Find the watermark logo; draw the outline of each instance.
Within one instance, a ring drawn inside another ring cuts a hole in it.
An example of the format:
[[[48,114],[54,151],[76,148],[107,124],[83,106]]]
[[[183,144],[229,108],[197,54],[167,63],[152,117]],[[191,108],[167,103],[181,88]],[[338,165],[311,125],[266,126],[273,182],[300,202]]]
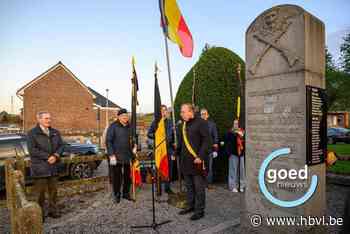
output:
[[[259,185],[261,191],[268,200],[272,203],[281,207],[294,207],[299,206],[306,202],[309,198],[310,199],[316,190],[318,181],[317,175],[312,175],[311,182],[310,186],[306,193],[300,198],[295,200],[289,201],[281,200],[275,197],[269,192],[265,183],[265,174],[270,162],[276,158],[281,157],[285,157],[291,152],[290,148],[282,148],[272,152],[263,162],[259,171],[259,175],[258,179]],[[283,180],[287,178],[291,180],[297,179],[302,179],[306,180],[308,177],[308,169],[306,164],[305,167],[299,171],[292,169],[288,171],[285,169],[276,170],[274,169],[269,169],[267,173],[267,183],[275,183],[278,179]]]

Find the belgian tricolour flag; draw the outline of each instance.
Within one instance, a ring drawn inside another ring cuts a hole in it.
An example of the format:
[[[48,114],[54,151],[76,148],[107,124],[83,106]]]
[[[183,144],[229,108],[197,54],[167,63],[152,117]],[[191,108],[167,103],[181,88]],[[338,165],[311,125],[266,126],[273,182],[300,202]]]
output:
[[[163,29],[165,36],[178,45],[183,56],[186,57],[192,57],[193,51],[193,40],[192,35],[177,4],[176,0],[159,0],[159,4],[161,15],[161,25]]]
[[[165,120],[161,115],[161,101],[159,88],[157,76],[157,65],[155,65],[155,78],[154,101],[154,113],[155,129],[154,150],[156,166],[159,174],[163,179],[168,179],[169,177],[168,159],[167,152],[167,144],[166,135]]]

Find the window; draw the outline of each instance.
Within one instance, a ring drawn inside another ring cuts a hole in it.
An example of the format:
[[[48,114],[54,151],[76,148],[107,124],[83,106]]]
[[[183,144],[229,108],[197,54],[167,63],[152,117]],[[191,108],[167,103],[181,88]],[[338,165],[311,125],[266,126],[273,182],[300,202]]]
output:
[[[29,155],[28,149],[27,142],[23,141],[21,141],[21,145],[25,155]]]
[[[349,131],[349,129],[343,128],[338,128],[337,131],[343,134],[347,134]]]
[[[332,136],[336,135],[336,131],[333,129],[328,129],[327,134],[328,136]]]

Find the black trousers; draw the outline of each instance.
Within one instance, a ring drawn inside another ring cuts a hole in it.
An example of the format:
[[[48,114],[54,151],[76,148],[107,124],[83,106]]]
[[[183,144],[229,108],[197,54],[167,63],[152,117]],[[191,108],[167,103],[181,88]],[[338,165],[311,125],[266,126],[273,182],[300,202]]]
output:
[[[198,175],[184,175],[184,179],[187,192],[187,203],[189,208],[194,208],[195,213],[200,213],[204,212],[205,207],[206,193],[205,195],[206,183],[206,178],[202,176]]]
[[[123,188],[122,191],[123,195],[125,195],[129,194],[131,182],[130,173],[130,164],[125,164],[117,163],[117,165],[110,165],[110,170],[111,182],[114,196],[119,196],[122,184],[123,184]]]

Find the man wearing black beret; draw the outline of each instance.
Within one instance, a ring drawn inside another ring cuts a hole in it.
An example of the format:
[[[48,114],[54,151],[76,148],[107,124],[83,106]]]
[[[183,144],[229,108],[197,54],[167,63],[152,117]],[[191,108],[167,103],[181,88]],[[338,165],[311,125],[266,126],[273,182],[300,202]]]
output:
[[[126,109],[119,109],[117,116],[117,120],[110,125],[107,131],[106,143],[109,162],[110,167],[110,171],[112,182],[112,195],[115,202],[119,204],[121,197],[121,187],[123,183],[122,192],[122,196],[124,199],[131,200],[129,192],[131,183],[130,174],[130,162],[132,158],[133,151],[136,151],[136,147],[131,146],[130,133],[129,116]]]

